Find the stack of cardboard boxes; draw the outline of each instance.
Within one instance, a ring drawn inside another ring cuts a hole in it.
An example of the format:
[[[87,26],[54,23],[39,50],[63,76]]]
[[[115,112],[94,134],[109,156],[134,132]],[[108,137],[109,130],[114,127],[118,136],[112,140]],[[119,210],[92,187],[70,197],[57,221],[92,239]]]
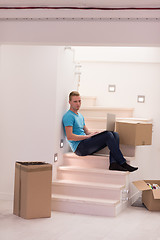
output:
[[[127,121],[123,120],[125,121],[117,121],[116,124],[116,130],[119,134],[120,138],[120,143],[126,145],[138,146],[147,145],[151,145],[152,143],[152,123],[145,122],[141,121]],[[160,187],[160,180],[143,180],[139,181],[132,182],[136,187],[138,190],[142,191],[142,202],[146,207],[148,210],[153,211],[160,211],[160,189],[153,189],[148,185],[151,184],[158,184]]]

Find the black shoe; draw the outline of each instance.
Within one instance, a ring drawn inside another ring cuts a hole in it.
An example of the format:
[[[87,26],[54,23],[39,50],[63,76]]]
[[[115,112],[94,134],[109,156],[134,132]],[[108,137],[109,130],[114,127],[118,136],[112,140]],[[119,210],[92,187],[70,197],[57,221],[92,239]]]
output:
[[[109,170],[122,171],[129,171],[123,167],[116,162],[114,162],[110,164],[109,169]]]
[[[126,162],[121,165],[121,166],[126,169],[128,170],[126,171],[132,172],[137,170],[139,168],[137,167],[133,167],[128,164]]]

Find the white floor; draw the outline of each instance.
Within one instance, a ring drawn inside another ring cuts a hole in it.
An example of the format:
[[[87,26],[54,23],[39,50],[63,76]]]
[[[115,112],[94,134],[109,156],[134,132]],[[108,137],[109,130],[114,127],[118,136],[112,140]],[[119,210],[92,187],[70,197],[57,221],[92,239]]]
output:
[[[0,240],[19,240],[17,239],[26,240],[114,240],[118,239],[129,240],[160,240],[160,212],[151,212],[143,207],[129,207],[121,213],[117,217],[113,218],[103,217],[97,217],[73,214],[54,212],[52,212],[52,218],[40,219],[26,220],[16,216],[12,214],[12,202],[0,200]]]

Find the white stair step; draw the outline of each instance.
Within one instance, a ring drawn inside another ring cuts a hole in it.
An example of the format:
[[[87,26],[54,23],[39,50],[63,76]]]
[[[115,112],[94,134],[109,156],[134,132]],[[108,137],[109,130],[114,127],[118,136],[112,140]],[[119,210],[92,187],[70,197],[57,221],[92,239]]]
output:
[[[108,155],[92,155],[82,156],[78,156],[74,153],[72,152],[70,152],[63,155],[63,165],[72,166],[78,166],[86,168],[96,168],[105,169],[105,170],[109,168],[109,157]],[[126,157],[126,160],[129,162],[135,159],[132,157]],[[102,154],[100,150],[99,153],[99,154],[101,153]],[[98,152],[96,153],[98,154]]]
[[[129,161],[129,162],[133,160],[134,160],[136,150],[136,146],[128,145],[120,144],[120,148],[123,154],[126,159],[129,157],[131,159],[126,160]],[[95,153],[94,155],[107,155],[105,154],[109,155],[109,151],[108,147],[106,147],[101,150]],[[106,130],[107,129],[90,129],[92,133],[93,132],[102,132]]]
[[[95,129],[99,130],[99,131],[103,129],[106,130],[107,120],[107,115],[104,117],[96,117],[98,116],[93,117],[89,117],[85,115],[84,114],[85,122],[86,126],[90,129]],[[146,123],[150,123],[154,120],[151,119],[137,118],[124,118],[116,117],[116,122],[135,122],[144,123],[148,122]],[[116,130],[116,125],[115,127],[115,132]]]
[[[94,96],[81,96],[81,98],[82,102],[81,100],[82,106],[81,104],[82,108],[84,106],[95,106],[96,104],[96,99],[98,99]]]
[[[135,156],[136,148],[135,146],[127,145],[120,144],[120,149],[124,156],[125,159],[126,157],[127,162],[131,162],[131,161],[135,160]],[[107,155],[105,154],[109,155],[109,151],[110,152],[108,148],[109,147],[106,147],[102,149],[101,150],[96,152],[96,153],[93,154],[95,155]]]
[[[83,114],[83,115],[85,119],[85,123],[88,129],[98,129],[98,130],[102,129],[106,129],[107,117],[89,117]]]
[[[97,198],[106,199],[119,200],[121,196],[121,191],[124,187],[124,185],[114,184],[107,184],[87,182],[83,182],[67,180],[55,180],[52,184],[52,193],[56,194],[60,194],[73,196],[82,197]]]
[[[119,201],[117,200],[108,200],[93,198],[76,197],[63,195],[53,194],[52,197],[52,210],[55,211],[67,212],[72,213],[83,214],[101,216],[116,216],[117,214],[117,210],[119,206]]]
[[[127,180],[127,175],[128,177],[129,172],[115,171],[105,170],[101,169],[93,168],[92,169],[79,167],[69,166],[59,166],[57,170],[57,179],[65,180],[82,181],[92,182],[103,183],[120,184],[125,185]]]
[[[80,112],[83,116],[88,117],[106,117],[107,115],[107,113],[111,113],[116,114],[116,117],[124,117],[129,118],[133,116],[133,113],[134,109],[132,108],[110,108],[98,106],[92,106],[90,107],[81,107]]]
[[[74,166],[78,166],[86,168],[98,168],[107,169],[109,164],[108,157],[100,156],[89,155],[87,156],[77,156],[76,154],[71,152],[72,153],[67,153],[63,155],[63,165]]]

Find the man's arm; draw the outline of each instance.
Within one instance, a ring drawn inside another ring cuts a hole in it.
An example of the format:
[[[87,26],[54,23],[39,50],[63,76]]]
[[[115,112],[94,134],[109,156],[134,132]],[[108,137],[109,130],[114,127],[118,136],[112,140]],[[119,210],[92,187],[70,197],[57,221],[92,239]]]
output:
[[[88,138],[92,136],[92,134],[86,135],[79,135],[73,134],[73,127],[71,126],[66,126],[65,128],[67,139],[73,141],[80,141]]]
[[[86,135],[88,135],[92,136],[98,134],[100,132],[97,132],[89,131],[87,127],[86,128],[86,124],[84,127],[84,131]]]
[[[90,135],[91,133],[86,126],[85,124],[84,128],[83,128],[86,135]]]
[[[79,141],[90,138],[92,136],[98,133],[99,132],[90,133],[92,132],[87,131],[88,129],[86,128],[87,133],[89,134],[85,135],[79,135],[73,134],[73,127],[71,126],[66,126],[65,128],[67,139],[73,141]],[[84,130],[85,132],[85,129]]]

